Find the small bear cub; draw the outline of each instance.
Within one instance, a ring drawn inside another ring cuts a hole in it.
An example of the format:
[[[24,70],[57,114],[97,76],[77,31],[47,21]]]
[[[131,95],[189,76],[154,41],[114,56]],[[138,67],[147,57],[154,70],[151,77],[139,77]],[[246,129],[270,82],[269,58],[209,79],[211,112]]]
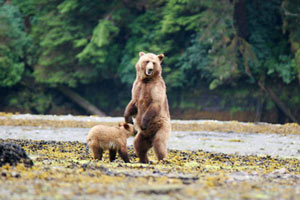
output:
[[[127,138],[136,134],[136,130],[132,124],[124,123],[119,123],[117,127],[112,127],[101,125],[97,125],[91,128],[91,129],[88,134],[86,141],[93,154],[94,159],[97,159],[102,160],[103,151],[105,150],[109,150],[109,154],[110,160],[111,162],[115,160],[117,151],[122,159],[125,161],[123,162],[130,163],[127,151]]]

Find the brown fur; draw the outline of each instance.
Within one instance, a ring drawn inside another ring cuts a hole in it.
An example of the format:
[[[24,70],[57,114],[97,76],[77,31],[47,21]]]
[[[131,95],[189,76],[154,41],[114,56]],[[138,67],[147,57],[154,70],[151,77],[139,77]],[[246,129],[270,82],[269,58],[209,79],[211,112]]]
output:
[[[129,162],[126,143],[127,145],[127,138],[131,136],[135,135],[136,132],[133,125],[124,123],[120,124],[116,127],[112,127],[101,125],[97,125],[91,128],[87,137],[87,143],[93,154],[94,159],[98,159],[100,160],[102,159],[102,155],[104,150],[109,150],[110,156],[110,161],[116,160],[115,159],[117,150],[121,157],[124,161],[125,162]]]
[[[148,163],[147,151],[153,146],[158,160],[166,159],[167,153],[167,142],[170,136],[171,130],[170,117],[165,83],[161,75],[162,70],[161,66],[161,62],[164,57],[164,54],[157,55],[150,53],[146,54],[140,51],[140,58],[136,65],[136,73],[137,71],[136,79],[133,85],[132,92],[132,98],[125,110],[124,116],[127,123],[133,123],[132,116],[136,116],[136,126],[138,133],[134,142],[134,148],[142,163]],[[146,69],[153,68],[153,72],[149,75]]]

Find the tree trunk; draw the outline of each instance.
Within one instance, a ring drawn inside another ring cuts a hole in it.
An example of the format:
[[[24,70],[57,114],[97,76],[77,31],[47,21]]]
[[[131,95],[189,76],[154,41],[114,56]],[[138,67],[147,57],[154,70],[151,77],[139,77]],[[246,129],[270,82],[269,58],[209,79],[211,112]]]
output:
[[[297,119],[294,117],[290,111],[280,99],[276,95],[272,90],[266,87],[265,86],[260,80],[258,83],[258,84],[261,88],[262,89],[269,95],[272,100],[285,115],[291,120],[296,123],[298,123]]]
[[[246,1],[244,0],[238,0],[238,1],[234,3],[234,11],[233,15],[234,21],[234,25],[237,31],[238,36],[242,38],[247,41],[248,37],[248,29],[247,18],[247,14]]]
[[[58,89],[59,91],[76,103],[85,110],[89,113],[95,115],[102,116],[100,117],[106,116],[106,114],[90,103],[82,97],[75,92],[68,88],[63,86],[60,86]]]
[[[260,122],[261,121],[264,107],[264,97],[262,97],[258,99],[256,106],[256,110],[255,117],[254,121],[256,122]]]

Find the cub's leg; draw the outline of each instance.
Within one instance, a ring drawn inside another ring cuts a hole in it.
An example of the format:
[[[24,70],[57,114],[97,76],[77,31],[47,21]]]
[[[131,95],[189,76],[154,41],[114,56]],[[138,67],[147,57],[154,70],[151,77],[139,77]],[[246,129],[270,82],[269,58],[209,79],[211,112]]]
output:
[[[144,137],[140,132],[136,137],[134,141],[134,148],[138,157],[139,157],[141,163],[149,163],[149,158],[148,160],[147,154],[148,150],[152,147],[150,140],[149,142],[149,137],[148,139]]]
[[[169,128],[163,127],[156,133],[156,134],[153,141],[153,146],[156,156],[158,160],[162,160],[167,157],[167,142],[169,138],[171,130]]]
[[[94,157],[94,159],[102,160],[103,150],[102,148],[93,146],[92,145],[91,149],[93,153]]]
[[[90,148],[92,152],[94,159],[97,159],[101,160],[102,158],[103,150],[100,146],[97,140],[95,140],[89,139],[88,144],[88,145]]]
[[[129,157],[128,156],[126,144],[125,146],[121,146],[121,147],[118,151],[118,152],[120,156],[124,161],[126,163],[130,163]]]
[[[110,149],[109,152],[110,162],[114,161],[116,157],[116,150],[114,149]]]

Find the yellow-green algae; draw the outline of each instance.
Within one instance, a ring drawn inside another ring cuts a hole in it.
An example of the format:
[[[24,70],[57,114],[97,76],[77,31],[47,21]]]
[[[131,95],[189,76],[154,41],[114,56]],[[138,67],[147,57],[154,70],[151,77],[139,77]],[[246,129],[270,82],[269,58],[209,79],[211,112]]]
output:
[[[213,153],[198,151],[183,151],[169,150],[167,160],[157,162],[153,151],[149,151],[152,164],[139,164],[132,148],[129,148],[129,155],[132,163],[126,164],[119,158],[111,164],[106,153],[103,161],[95,161],[86,150],[86,145],[78,142],[62,142],[19,140],[0,140],[0,142],[12,142],[21,145],[33,160],[35,165],[31,168],[25,168],[21,163],[15,167],[7,166],[1,167],[0,186],[0,199],[96,199],[100,197],[110,199],[220,199],[297,199],[300,195],[300,161],[296,159],[284,159],[267,156],[240,156],[231,154]]]
[[[290,134],[300,134],[300,125],[293,123],[289,123],[282,125],[277,124],[257,123],[242,123],[235,121],[231,121],[223,123],[219,123],[214,121],[206,121],[203,123],[197,123],[193,122],[189,123],[181,123],[176,121],[172,123],[172,131],[204,131],[223,132],[246,133],[267,133]],[[28,126],[51,127],[71,127],[86,128],[90,128],[98,124],[109,125],[109,126],[116,125],[118,122],[99,122],[95,121],[65,120],[61,120],[37,119],[13,119],[14,114],[10,113],[6,113],[0,112],[0,126]]]

